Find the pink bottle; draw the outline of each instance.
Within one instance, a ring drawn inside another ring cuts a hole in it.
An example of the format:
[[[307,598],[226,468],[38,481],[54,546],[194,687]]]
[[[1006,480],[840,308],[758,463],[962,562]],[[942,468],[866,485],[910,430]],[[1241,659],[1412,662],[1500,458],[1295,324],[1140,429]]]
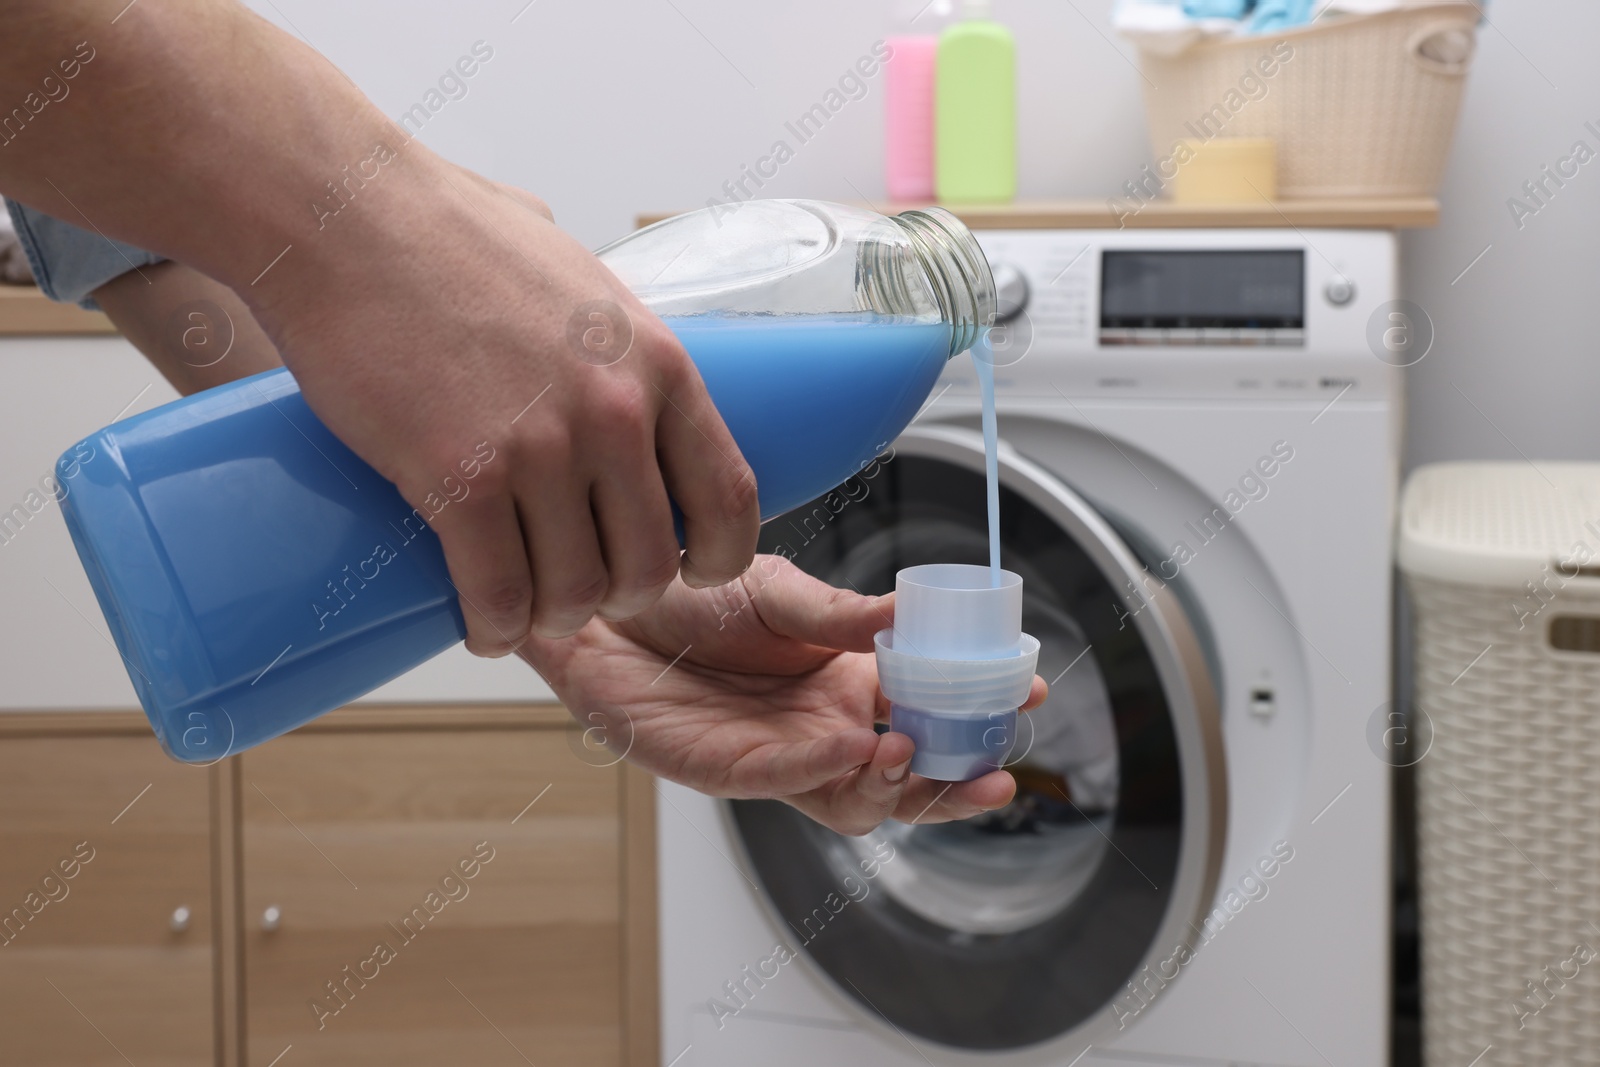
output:
[[[935,65],[938,43],[937,34],[891,36],[886,42],[892,51],[885,65],[885,182],[889,198],[898,201],[926,201],[934,198],[934,111]]]

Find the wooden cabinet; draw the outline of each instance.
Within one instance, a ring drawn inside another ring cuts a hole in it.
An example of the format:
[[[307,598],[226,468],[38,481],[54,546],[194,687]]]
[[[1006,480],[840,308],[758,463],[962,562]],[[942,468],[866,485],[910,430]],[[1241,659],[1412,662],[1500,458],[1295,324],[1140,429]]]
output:
[[[521,1063],[523,1057],[588,1067],[621,1062],[619,768],[593,768],[574,758],[560,730],[478,732],[309,734],[285,739],[241,757],[247,1028],[252,1063],[264,1063],[293,1043],[295,1065],[387,1065],[399,1062]]]
[[[16,736],[0,741],[0,1000],[0,1063],[40,1067],[126,1064],[199,1067],[215,1058],[209,791],[210,772],[172,763],[147,736]]]
[[[557,1062],[589,1067],[657,1064],[652,785],[648,776],[586,756],[561,708],[463,709],[347,709],[208,770],[181,766],[163,757],[138,716],[66,715],[0,717],[0,901],[17,903],[81,841],[94,847],[60,903],[50,903],[0,954],[0,1067],[11,1064],[318,1065]],[[177,908],[189,908],[185,930],[171,929]]]

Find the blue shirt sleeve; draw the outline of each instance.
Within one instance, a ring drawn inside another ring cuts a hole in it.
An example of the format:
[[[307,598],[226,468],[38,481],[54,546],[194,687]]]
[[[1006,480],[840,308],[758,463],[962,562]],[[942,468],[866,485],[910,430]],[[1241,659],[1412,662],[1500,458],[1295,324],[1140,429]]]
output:
[[[128,271],[162,262],[164,257],[127,243],[114,240],[92,229],[83,229],[8,199],[6,205],[36,281],[44,295],[55,301],[76,303],[93,311],[98,307],[88,295],[101,285]]]

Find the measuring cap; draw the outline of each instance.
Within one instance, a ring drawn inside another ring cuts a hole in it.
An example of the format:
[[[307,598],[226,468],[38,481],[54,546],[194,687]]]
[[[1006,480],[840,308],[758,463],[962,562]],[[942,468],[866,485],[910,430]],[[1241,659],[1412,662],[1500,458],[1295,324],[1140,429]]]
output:
[[[1002,570],[1000,585],[993,585],[989,567],[935,563],[904,569],[897,574],[894,628],[877,633],[875,643],[880,686],[891,704],[891,730],[909,735],[917,745],[910,772],[942,781],[966,781],[1003,766],[1015,743],[1017,710],[1027,697],[1036,668],[1040,642],[1021,631],[1022,585],[1020,575]]]

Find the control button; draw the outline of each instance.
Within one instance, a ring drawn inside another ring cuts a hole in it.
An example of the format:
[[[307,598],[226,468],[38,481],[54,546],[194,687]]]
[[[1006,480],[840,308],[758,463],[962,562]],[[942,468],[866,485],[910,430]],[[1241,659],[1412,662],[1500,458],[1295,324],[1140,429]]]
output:
[[[1353,300],[1356,294],[1356,288],[1353,282],[1341,275],[1337,275],[1327,282],[1324,291],[1325,297],[1330,304],[1337,307],[1345,306]]]
[[[1018,316],[1024,310],[1029,298],[1029,287],[1025,276],[1015,267],[1008,263],[1003,262],[993,266],[992,273],[996,291],[996,307],[995,322],[1004,323]]]
[[[1270,718],[1276,710],[1274,691],[1269,687],[1263,686],[1257,686],[1250,691],[1250,710],[1253,715],[1259,718]]]

